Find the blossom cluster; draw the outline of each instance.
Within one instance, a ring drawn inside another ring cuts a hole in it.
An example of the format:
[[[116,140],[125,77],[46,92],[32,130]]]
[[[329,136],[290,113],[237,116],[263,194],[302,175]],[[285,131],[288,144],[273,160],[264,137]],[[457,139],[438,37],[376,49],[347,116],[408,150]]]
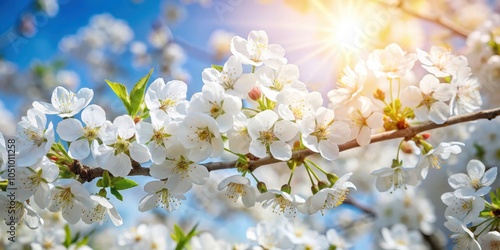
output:
[[[430,121],[442,125],[449,117],[478,110],[482,104],[478,80],[472,75],[466,57],[454,55],[443,47],[432,47],[430,51],[405,52],[396,43],[372,52],[365,61],[361,60],[353,67],[347,65],[335,88],[328,93],[326,103],[320,93],[307,90],[306,84],[300,81],[298,66],[288,63],[282,46],[270,43],[265,31],[251,31],[247,38],[233,37],[230,44],[231,55],[223,66],[213,65],[202,72],[203,89],[187,99],[187,84],[179,80],[165,81],[161,78],[156,79],[146,88],[151,72],[137,83],[129,94],[123,84],[106,81],[123,103],[128,113],[109,121],[103,108],[96,104],[91,104],[94,92],[84,87],[76,93],[59,86],[55,89],[50,103],[37,101],[17,125],[18,154],[15,186],[20,192],[16,198],[18,219],[24,219],[29,228],[36,228],[44,222],[31,206],[61,213],[70,225],[82,221],[89,224],[103,221],[106,214],[115,225],[121,225],[123,220],[109,199],[107,190],[119,200],[123,198],[119,191],[138,185],[127,177],[133,175],[148,175],[155,179],[144,185],[145,197],[137,204],[141,212],[160,207],[171,212],[179,207],[186,194],[193,186],[206,184],[210,175],[210,164],[221,159],[233,159],[239,173],[222,180],[217,187],[233,200],[241,199],[244,206],[253,207],[258,201],[265,208],[270,207],[275,213],[294,218],[298,213],[307,214],[323,213],[344,203],[349,192],[357,187],[349,180],[353,173],[341,175],[326,171],[310,155],[316,154],[326,161],[336,160],[344,143],[355,143],[360,146],[369,145],[373,133],[409,128],[415,123]],[[440,161],[461,152],[461,142],[441,142],[435,147],[428,142],[429,134],[419,134],[401,141],[391,166],[374,171],[378,191],[393,190],[416,184],[425,178],[430,168],[441,168]],[[262,181],[253,173],[262,159],[277,164],[290,173],[288,181],[277,188],[267,188],[268,183]],[[292,180],[297,169],[304,169],[311,183],[310,195],[292,192]],[[409,75],[417,60],[428,73],[415,85],[403,86],[404,78]],[[367,87],[370,76],[379,80],[378,88],[371,94]],[[98,192],[92,193],[82,184],[97,179]],[[266,233],[266,225],[260,225],[252,237],[259,242],[259,234]],[[64,118],[55,125],[47,119],[47,115]],[[2,192],[0,205],[7,205],[8,198]],[[65,143],[55,143],[56,135]],[[387,229],[383,236],[390,242]],[[470,195],[469,189],[458,193]],[[490,175],[484,185],[490,182]]]
[[[461,173],[454,174],[448,178],[449,184],[455,191],[445,193],[441,196],[441,200],[448,206],[445,212],[446,219],[445,226],[454,234],[450,237],[456,242],[455,249],[493,249],[500,244],[500,234],[498,230],[498,214],[500,207],[498,196],[500,193],[498,191],[492,191],[490,186],[495,182],[497,175],[497,167],[491,167],[486,171],[485,166],[481,161],[475,160],[471,160],[467,165],[467,174]],[[489,203],[486,199],[486,194],[490,194],[491,199]]]

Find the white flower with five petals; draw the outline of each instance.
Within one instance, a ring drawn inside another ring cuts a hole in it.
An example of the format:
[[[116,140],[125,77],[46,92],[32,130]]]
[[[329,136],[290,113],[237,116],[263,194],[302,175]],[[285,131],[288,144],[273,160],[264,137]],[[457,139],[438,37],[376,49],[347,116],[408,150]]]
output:
[[[300,206],[305,202],[304,199],[299,196],[295,195],[291,195],[283,191],[278,190],[274,189],[271,189],[267,192],[262,194],[255,200],[258,202],[262,202],[262,207],[265,208],[272,207],[274,213],[279,215],[283,213],[286,218],[291,218],[296,216],[298,210],[298,206]]]
[[[259,113],[248,121],[248,132],[252,140],[250,144],[250,153],[258,157],[262,158],[267,156],[268,149],[273,157],[279,160],[287,160],[291,158],[292,153],[291,146],[286,142],[291,140],[296,136],[298,129],[294,123],[284,120],[278,120],[279,116],[274,111],[266,110]]]
[[[365,62],[361,59],[355,66],[354,70],[349,67],[351,66],[346,66],[343,70],[342,76],[340,78],[337,82],[337,89],[334,89],[328,92],[328,97],[330,101],[329,107],[335,109],[341,107],[342,105],[354,100],[359,97],[363,89],[366,79],[368,73]]]
[[[351,177],[353,173],[351,172],[346,174],[339,178],[331,188],[326,188],[322,189],[311,197],[311,205],[316,211],[321,210],[322,214],[324,209],[331,209],[335,208],[343,203],[346,198],[350,188],[356,189],[353,183],[347,180]]]
[[[476,240],[473,232],[470,231],[465,224],[458,219],[451,216],[446,216],[447,220],[444,224],[453,234],[451,237],[456,245],[455,245],[453,249],[456,250],[468,249],[469,250],[482,250],[479,244]]]
[[[131,117],[127,115],[123,115],[116,118],[113,122],[113,124],[107,123],[104,126],[101,138],[103,142],[97,149],[96,159],[100,167],[108,171],[115,176],[127,176],[132,169],[131,158],[139,163],[143,163],[149,161],[151,157],[150,153],[146,146],[139,143],[135,138],[135,124]]]
[[[80,112],[84,108],[89,104],[93,97],[93,92],[91,89],[85,88],[80,89],[76,94],[61,87],[57,87],[52,94],[51,103],[39,102],[37,101],[33,102],[33,107],[41,111],[46,114],[56,114],[64,118],[73,116]]]
[[[257,80],[254,74],[242,74],[243,71],[241,63],[235,56],[231,56],[224,65],[222,71],[212,68],[207,68],[203,70],[202,75],[202,79],[205,84],[216,84],[220,85],[225,89],[225,93],[241,98],[246,98],[248,94],[256,84]]]
[[[115,226],[119,226],[123,224],[122,218],[119,214],[114,206],[105,198],[101,196],[96,195],[92,195],[91,198],[93,202],[93,207],[84,209],[82,217],[82,221],[86,223],[86,224],[90,224],[98,222],[102,225],[104,219],[106,214],[107,214]]]
[[[171,192],[176,188],[165,181],[152,181],[145,184],[144,189],[147,193],[147,195],[141,199],[139,206],[139,211],[144,212],[152,209],[156,207],[162,208],[169,212],[176,210],[181,204],[180,200],[185,200],[185,197],[181,193]]]
[[[218,157],[222,155],[224,146],[216,121],[210,116],[206,114],[198,112],[192,112],[187,115],[179,126],[178,139],[186,148],[193,149],[190,158],[196,161],[201,161],[206,159],[209,157]]]
[[[372,70],[377,78],[401,78],[407,74],[413,67],[415,62],[417,59],[417,55],[413,53],[408,54],[402,50],[400,46],[394,43],[387,45],[384,49],[379,49],[375,50],[370,54],[368,59],[366,63],[368,67]]]
[[[218,188],[219,191],[227,187],[226,195],[231,199],[232,199],[236,202],[240,196],[244,205],[248,208],[254,206],[256,198],[256,192],[254,188],[250,185],[250,181],[248,178],[238,175],[234,175],[226,178],[219,183]]]
[[[468,224],[476,220],[479,216],[480,212],[484,209],[485,205],[485,200],[480,197],[476,197],[462,198],[456,197],[453,192],[446,192],[441,197],[442,202],[447,205],[445,212],[445,216],[451,216],[460,220],[465,224]]]
[[[451,187],[455,189],[454,195],[458,197],[463,198],[482,196],[488,194],[491,189],[490,185],[495,181],[497,174],[497,167],[494,167],[485,172],[485,166],[481,161],[472,159],[467,165],[467,175],[463,173],[458,173],[453,175],[448,178],[448,181]]]
[[[99,106],[93,104],[84,109],[81,116],[82,121],[87,125],[84,128],[79,120],[72,118],[65,119],[59,123],[56,130],[61,139],[71,142],[68,152],[72,158],[80,160],[87,158],[91,154],[91,149],[95,150],[99,144],[97,140],[102,126],[106,123],[105,111]]]
[[[51,193],[51,199],[48,208],[49,211],[54,212],[62,211],[62,215],[65,220],[70,224],[74,224],[78,222],[82,217],[82,213],[85,208],[91,208],[93,205],[90,195],[82,184],[75,180],[71,180],[68,184],[63,185],[52,188]]]
[[[145,103],[147,107],[150,111],[161,110],[169,115],[171,118],[176,119],[185,116],[186,111],[188,102],[186,99],[187,87],[186,83],[178,80],[174,80],[170,81],[165,84],[164,80],[162,78],[158,78],[150,85],[146,91],[144,99]]]
[[[151,155],[151,159],[153,163],[160,164],[165,160],[167,153],[167,149],[176,142],[175,131],[178,127],[176,123],[172,122],[171,118],[165,113],[161,111],[157,110],[155,111],[150,111],[151,123],[143,121],[139,122],[136,126],[137,133],[136,136],[139,142],[147,147]]]
[[[236,36],[231,39],[230,47],[231,53],[235,56],[244,64],[249,64],[256,67],[260,66],[264,64],[267,66],[275,68],[279,65],[285,64],[286,60],[284,57],[285,51],[280,45],[268,43],[268,37],[266,32],[262,30],[256,31],[254,30],[249,33],[247,41],[243,37]]]
[[[272,101],[276,101],[277,95],[282,91],[288,88],[293,88],[307,92],[305,84],[299,81],[299,70],[297,66],[290,64],[279,66],[276,70],[266,66],[258,68],[255,72],[257,79],[260,84],[260,88],[265,96]]]
[[[17,166],[30,166],[34,164],[44,156],[50,149],[54,141],[54,134],[52,122],[50,122],[46,129],[47,120],[45,114],[36,109],[29,109],[27,112],[27,116],[22,117],[22,119],[17,125],[16,132],[18,145],[17,149],[19,153],[16,160]]]

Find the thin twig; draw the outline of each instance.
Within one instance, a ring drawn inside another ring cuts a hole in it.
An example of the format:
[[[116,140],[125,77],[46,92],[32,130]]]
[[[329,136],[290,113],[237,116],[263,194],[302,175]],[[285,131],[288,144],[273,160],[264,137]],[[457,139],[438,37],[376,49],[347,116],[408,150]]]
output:
[[[405,13],[420,19],[436,24],[449,30],[455,34],[464,38],[466,38],[470,32],[463,27],[456,24],[452,21],[445,17],[441,15],[427,15],[423,13],[420,13],[410,8],[406,7],[402,0],[395,4],[388,3],[383,1],[373,1],[376,3],[383,6],[390,8],[395,8],[399,9]]]

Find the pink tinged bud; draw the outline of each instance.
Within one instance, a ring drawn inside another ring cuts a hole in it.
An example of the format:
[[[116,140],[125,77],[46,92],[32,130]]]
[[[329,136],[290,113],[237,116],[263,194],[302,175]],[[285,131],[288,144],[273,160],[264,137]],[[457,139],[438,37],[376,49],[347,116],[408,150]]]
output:
[[[254,87],[248,94],[248,95],[251,99],[255,101],[259,100],[261,96],[261,92],[259,88],[258,87]]]

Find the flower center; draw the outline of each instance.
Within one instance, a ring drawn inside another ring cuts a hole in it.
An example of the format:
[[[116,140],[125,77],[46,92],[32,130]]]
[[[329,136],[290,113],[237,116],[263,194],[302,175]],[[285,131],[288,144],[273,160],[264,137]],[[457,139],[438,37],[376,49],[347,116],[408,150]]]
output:
[[[36,131],[32,129],[27,129],[25,132],[26,136],[27,135],[29,140],[33,141],[33,143],[39,147],[45,142],[47,142],[47,140],[43,135],[43,133]]]
[[[176,101],[170,98],[168,98],[160,101],[160,105],[159,109],[166,111],[170,108],[175,106],[176,105]]]
[[[120,138],[113,144],[113,146],[116,150],[115,151],[115,155],[122,153],[126,153],[124,152],[128,151],[129,145],[130,143],[127,141]]]
[[[208,102],[212,105],[210,111],[211,116],[215,119],[219,117],[219,116],[224,114],[225,113],[223,109],[222,108],[223,102],[222,100],[220,104],[216,102]]]
[[[88,126],[84,128],[84,137],[85,137],[90,141],[92,141],[97,138],[98,134],[99,128],[95,128],[89,127]]]
[[[475,178],[471,180],[471,186],[476,190],[480,189],[482,186],[480,180],[476,178]]]
[[[198,131],[197,129],[196,133],[200,141],[210,141],[211,137],[213,136],[208,127],[204,127],[206,128],[198,128]]]
[[[226,193],[227,197],[236,201],[240,195],[243,195],[243,197],[246,193],[245,189],[243,184],[231,183],[228,186]]]
[[[269,131],[259,131],[260,137],[257,139],[260,140],[263,144],[268,145],[277,140],[277,138],[274,134],[272,130],[267,130]]]

